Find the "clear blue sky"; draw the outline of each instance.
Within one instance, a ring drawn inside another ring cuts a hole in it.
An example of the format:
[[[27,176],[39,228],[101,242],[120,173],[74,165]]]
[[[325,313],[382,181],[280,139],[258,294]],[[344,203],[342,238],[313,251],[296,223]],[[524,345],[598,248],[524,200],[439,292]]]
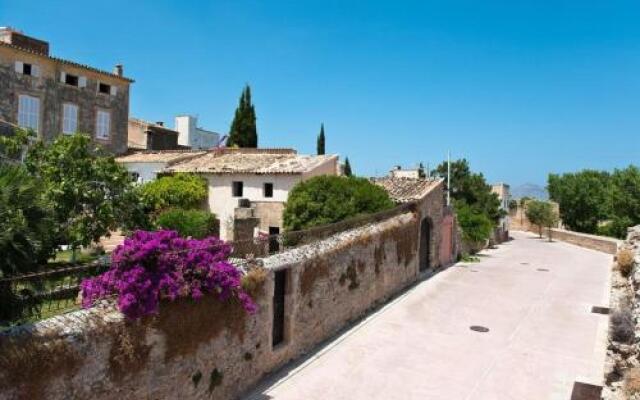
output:
[[[327,151],[348,155],[357,174],[384,174],[393,164],[414,165],[420,161],[433,164],[443,159],[450,148],[453,158],[467,157],[473,168],[483,172],[490,181],[505,181],[515,185],[527,182],[545,184],[547,172],[570,171],[587,167],[607,169],[640,162],[640,5],[639,1],[453,1],[242,1],[42,1],[0,0],[0,25],[10,25],[51,42],[52,54],[107,69],[121,61],[127,75],[137,80],[131,91],[131,115],[152,121],[163,120],[170,123],[176,113],[197,113],[203,127],[227,133],[242,85],[251,83],[257,112],[260,146],[294,147],[303,152],[315,152],[315,140],[321,122],[326,123]]]

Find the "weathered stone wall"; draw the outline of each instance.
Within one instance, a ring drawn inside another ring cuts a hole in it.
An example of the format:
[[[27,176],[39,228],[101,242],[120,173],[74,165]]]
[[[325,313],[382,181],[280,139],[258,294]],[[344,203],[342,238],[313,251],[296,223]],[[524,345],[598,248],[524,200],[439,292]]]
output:
[[[587,234],[565,230],[559,229],[551,229],[551,237],[554,239],[574,244],[583,247],[611,254],[615,254],[620,243],[620,240],[608,237]],[[545,233],[548,237],[548,232],[545,228]]]
[[[640,400],[640,382],[638,378],[640,372],[640,225],[629,229],[628,237],[620,246],[620,250],[631,251],[635,258],[635,263],[626,276],[621,271],[618,258],[612,272],[611,286],[609,332],[607,354],[605,365],[605,386],[602,393],[602,400]]]
[[[121,314],[108,307],[76,312],[44,321],[0,336],[0,399],[111,399],[115,398],[132,399],[233,399],[245,392],[265,374],[310,350],[376,305],[384,301],[418,278],[418,245],[419,213],[408,212],[375,224],[340,233],[322,241],[260,260],[267,273],[262,285],[258,285],[254,296],[260,307],[256,315],[247,315],[236,303],[222,303],[210,296],[198,303],[187,301],[164,305],[157,317],[133,323],[125,322]],[[285,321],[284,343],[272,348],[274,273],[281,270],[286,270]]]

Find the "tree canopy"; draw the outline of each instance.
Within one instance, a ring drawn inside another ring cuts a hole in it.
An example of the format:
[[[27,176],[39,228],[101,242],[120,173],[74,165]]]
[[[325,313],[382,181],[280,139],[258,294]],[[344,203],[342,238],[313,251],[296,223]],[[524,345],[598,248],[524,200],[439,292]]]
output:
[[[542,238],[542,232],[544,227],[551,229],[558,223],[559,218],[552,204],[544,201],[532,200],[527,203],[526,215],[528,220],[539,228],[539,234]],[[551,234],[549,234],[549,238],[551,241]]]
[[[52,233],[56,235],[59,244],[68,244],[75,248],[88,245],[132,219],[131,210],[137,209],[139,201],[132,194],[133,180],[125,168],[115,162],[113,157],[106,155],[100,148],[93,145],[89,136],[81,134],[74,135],[62,135],[49,145],[39,142],[32,147],[27,155],[26,164],[31,174],[41,180],[44,200],[51,205],[56,230]]]
[[[256,148],[258,145],[258,141],[255,109],[251,99],[251,89],[247,84],[242,92],[230,129],[229,137],[226,145],[230,147],[251,148]]]
[[[173,175],[164,176],[152,181],[148,182],[141,186],[140,191],[142,200],[147,207],[153,211],[159,211],[164,209],[173,208],[189,209],[198,208],[207,198],[207,184],[204,178],[194,174],[181,173]]]
[[[348,157],[346,159],[345,157],[344,171],[343,171],[345,176],[350,177],[353,175],[352,170]]]
[[[551,199],[559,204],[560,210],[560,216],[563,222],[569,229],[581,232],[603,234],[620,238],[624,238],[628,227],[640,223],[640,169],[633,165],[623,169],[616,169],[612,172],[592,170],[583,170],[575,173],[555,174],[550,174],[548,178],[548,189]]]
[[[305,229],[321,225],[337,222],[356,215],[373,213],[394,207],[394,204],[384,189],[363,178],[324,175],[315,177],[297,184],[290,192],[283,214],[285,229],[289,231]]]

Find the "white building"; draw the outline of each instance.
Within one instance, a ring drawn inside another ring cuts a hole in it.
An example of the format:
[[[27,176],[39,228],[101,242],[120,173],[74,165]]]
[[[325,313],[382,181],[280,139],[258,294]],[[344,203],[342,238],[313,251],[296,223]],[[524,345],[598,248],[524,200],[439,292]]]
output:
[[[393,178],[399,178],[418,179],[422,178],[420,168],[410,169],[404,169],[398,165],[391,170],[389,175]]]
[[[203,155],[207,152],[202,151],[174,150],[165,150],[163,151],[148,151],[138,152],[115,158],[116,162],[122,164],[130,173],[136,177],[138,183],[142,183],[155,180],[158,174],[163,172],[166,168],[178,162],[188,160]]]
[[[195,158],[177,163],[166,169],[170,172],[186,172],[202,174],[208,180],[209,190],[208,204],[211,212],[215,213],[220,222],[220,235],[222,239],[229,240],[255,236],[259,233],[276,234],[281,232],[283,225],[282,215],[289,192],[295,184],[317,175],[338,175],[338,155],[298,155],[294,150],[284,149],[238,149],[226,148],[210,152]],[[254,224],[250,233],[240,226],[238,219],[253,220]],[[243,229],[243,233],[238,232]]]
[[[219,133],[214,132],[203,129],[197,126],[197,117],[189,115],[175,116],[175,128],[174,130],[178,132],[178,145],[187,146],[193,149],[211,149],[219,144],[221,136]]]
[[[493,193],[497,194],[499,200],[501,204],[500,208],[505,212],[505,216],[501,218],[500,223],[500,227],[503,232],[509,232],[510,220],[508,213],[509,211],[509,203],[511,199],[510,188],[509,184],[502,183],[492,184],[491,189]]]

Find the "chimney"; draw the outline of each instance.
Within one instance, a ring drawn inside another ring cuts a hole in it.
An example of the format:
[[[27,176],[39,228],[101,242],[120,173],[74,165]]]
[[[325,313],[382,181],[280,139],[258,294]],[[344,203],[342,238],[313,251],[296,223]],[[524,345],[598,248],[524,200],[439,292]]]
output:
[[[113,74],[122,77],[123,75],[123,65],[121,64],[116,64],[113,70]]]
[[[158,121],[157,120],[156,125],[160,126],[164,126],[164,122],[162,121]]]

